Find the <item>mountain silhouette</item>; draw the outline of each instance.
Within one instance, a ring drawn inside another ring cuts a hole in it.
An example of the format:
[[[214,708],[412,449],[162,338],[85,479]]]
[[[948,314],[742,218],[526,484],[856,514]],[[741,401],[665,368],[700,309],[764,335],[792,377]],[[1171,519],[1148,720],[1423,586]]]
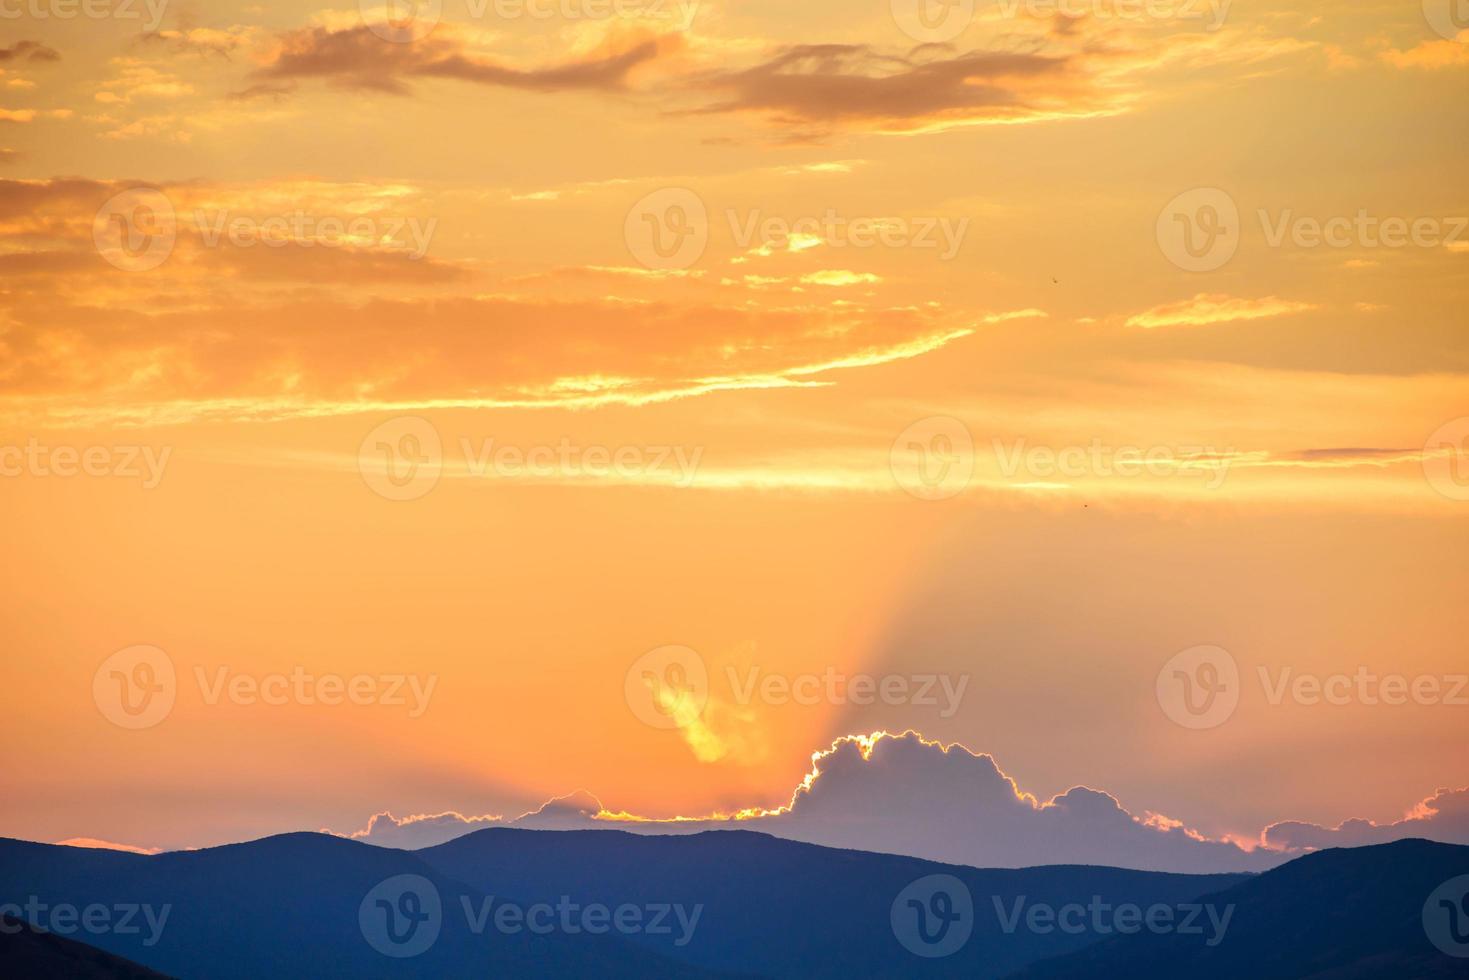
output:
[[[1176,976],[1199,980],[1248,977],[1252,980],[1349,980],[1469,977],[1469,958],[1453,957],[1431,944],[1425,924],[1425,904],[1443,884],[1469,872],[1469,848],[1414,839],[1389,844],[1316,852],[1202,900],[1235,909],[1224,941],[1212,947],[1178,935],[1143,932],[1108,939],[1073,954],[1031,966],[1015,975],[1026,980],[1134,978]],[[1462,956],[1469,956],[1469,915],[1459,919]],[[1469,912],[1462,889],[1455,893],[1455,902]],[[1447,916],[1448,911],[1435,908],[1430,912]]]
[[[709,977],[705,971],[679,963],[617,935],[473,932],[461,910],[464,899],[476,908],[485,896],[433,870],[413,853],[369,846],[323,834],[299,833],[203,850],[144,855],[0,839],[0,903],[22,904],[34,897],[51,909],[62,903],[79,909],[96,903],[110,909],[148,905],[159,915],[166,906],[167,920],[155,938],[139,916],[131,924],[138,932],[76,932],[73,937],[168,974],[191,978],[330,977],[527,977],[532,976]],[[429,883],[442,904],[440,931],[431,946],[414,957],[394,958],[378,952],[366,938],[359,914],[365,899],[379,884],[405,874]]]
[[[497,889],[547,902],[568,891],[608,904],[650,902],[701,904],[705,910],[691,941],[670,954],[710,970],[773,977],[999,977],[1027,963],[1096,941],[1096,935],[1038,934],[1022,929],[1007,934],[994,910],[996,900],[1010,908],[1017,899],[1057,906],[1101,896],[1114,903],[1177,904],[1245,879],[1243,875],[1184,875],[1077,866],[983,870],[900,856],[827,848],[748,831],[711,831],[685,836],[648,836],[612,831],[544,832],[492,827],[416,853],[432,868],[482,890]],[[896,938],[891,920],[894,902],[911,882],[933,875],[952,875],[966,885],[974,905],[973,934],[960,950],[941,959],[919,959]]]
[[[172,976],[193,978],[318,977],[956,977],[1300,978],[1465,977],[1468,962],[1435,949],[1424,929],[1423,909],[1436,888],[1469,871],[1469,848],[1416,841],[1312,854],[1263,875],[1186,875],[1078,865],[986,870],[795,842],[750,831],[712,831],[683,836],[646,836],[617,831],[548,831],[490,828],[417,852],[378,847],[323,834],[292,834],[205,850],[146,855],[0,839],[0,905],[29,907],[24,916],[62,935],[7,935],[0,949],[36,955],[17,943],[70,939]],[[1116,935],[1124,909],[1199,923],[1200,929]],[[130,908],[132,928],[76,928],[76,909],[100,908],[106,927]],[[17,975],[87,976],[85,971],[37,969]],[[114,976],[140,976],[130,963],[109,963]]]
[[[6,977],[27,978],[31,980],[155,980],[169,980],[166,976],[134,962],[77,941],[50,933],[41,932],[22,920],[5,914],[0,916],[0,971]]]

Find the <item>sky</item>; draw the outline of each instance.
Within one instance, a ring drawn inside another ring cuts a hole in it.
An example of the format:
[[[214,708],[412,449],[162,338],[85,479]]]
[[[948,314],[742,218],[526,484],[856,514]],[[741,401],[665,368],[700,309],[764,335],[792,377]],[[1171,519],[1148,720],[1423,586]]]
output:
[[[376,813],[514,815],[579,789],[623,815],[699,817],[786,805],[822,750],[845,736],[910,730],[984,754],[1039,802],[1084,785],[1211,840],[1255,841],[1273,823],[1399,822],[1437,794],[1469,785],[1464,545],[1469,544],[1469,183],[1469,20],[1450,2],[910,1],[450,0],[413,6],[8,0],[0,15],[0,621],[9,758],[0,776],[0,836],[183,848],[319,826],[350,833]]]

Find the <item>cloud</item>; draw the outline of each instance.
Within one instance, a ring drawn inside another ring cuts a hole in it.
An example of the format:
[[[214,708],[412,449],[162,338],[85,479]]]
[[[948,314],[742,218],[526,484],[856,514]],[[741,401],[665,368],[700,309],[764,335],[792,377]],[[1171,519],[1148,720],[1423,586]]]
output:
[[[113,850],[146,855],[157,854],[161,852],[159,848],[147,848],[126,844],[121,844],[93,838],[79,837],[54,842],[59,846],[68,846],[81,848]]]
[[[1469,788],[1439,790],[1416,806],[1401,820],[1386,825],[1363,819],[1348,820],[1333,828],[1305,822],[1289,821],[1273,824],[1261,835],[1264,845],[1272,849],[1295,852],[1327,848],[1365,846],[1409,838],[1421,838],[1445,843],[1469,845]]]
[[[248,43],[256,28],[235,26],[228,29],[197,28],[165,29],[143,33],[138,39],[140,45],[163,47],[181,52],[222,56],[226,57],[234,51]]]
[[[502,818],[495,816],[467,816],[453,811],[431,815],[417,815],[399,818],[385,810],[370,817],[366,826],[360,830],[338,835],[385,847],[411,849],[432,846],[480,829],[501,824]]]
[[[28,40],[22,40],[8,47],[0,47],[0,63],[15,62],[55,62],[61,59],[59,52],[39,42]]]
[[[1157,814],[1133,815],[1108,793],[1078,786],[1044,803],[1025,791],[989,757],[958,746],[944,746],[911,733],[843,737],[813,756],[813,767],[785,806],[694,819],[651,820],[608,810],[592,795],[581,791],[504,825],[537,829],[622,829],[645,834],[687,833],[737,827],[821,845],[907,855],[981,867],[1016,867],[1068,863],[1104,865],[1184,872],[1259,870],[1287,859],[1274,851],[1247,851],[1231,843],[1208,840]],[[413,846],[431,846],[500,819],[450,814],[411,823]],[[380,816],[353,837],[371,842],[403,847],[402,825],[385,830]]]
[[[1380,53],[1381,60],[1399,70],[1423,70],[1432,71],[1469,66],[1469,30],[1465,30],[1457,40],[1440,40],[1424,42],[1408,50],[1390,49]]]
[[[596,797],[585,791],[578,792],[550,800],[539,808],[509,820],[499,815],[470,816],[455,811],[398,818],[386,811],[373,815],[364,828],[338,835],[380,846],[407,849],[430,847],[487,827],[502,826],[543,830],[583,830],[605,809]]]
[[[701,81],[704,88],[727,94],[723,100],[697,109],[701,113],[752,113],[780,125],[819,132],[831,128],[863,128],[902,132],[984,122],[1011,122],[1099,112],[1107,108],[1098,91],[1092,88],[1075,55],[973,51],[958,55],[937,46],[923,46],[905,55],[885,54],[867,45],[824,44],[789,47],[754,67],[711,74]]]
[[[100,84],[94,95],[95,102],[110,105],[127,105],[138,99],[176,99],[195,94],[193,85],[180,79],[176,76],[135,59],[120,58],[113,61],[118,69],[117,77]]]
[[[1469,789],[1443,790],[1416,806],[1403,820],[1385,826],[1354,819],[1334,828],[1295,822],[1276,823],[1262,833],[1259,846],[1249,850],[1230,840],[1212,840],[1164,814],[1129,811],[1110,793],[1078,785],[1044,802],[1028,792],[990,756],[927,740],[912,731],[897,735],[884,732],[842,737],[812,756],[812,767],[786,805],[691,818],[654,819],[607,809],[598,798],[582,790],[514,819],[453,813],[396,820],[386,813],[374,816],[365,828],[345,836],[384,846],[415,848],[438,844],[489,825],[555,830],[619,829],[646,834],[682,834],[737,827],[825,846],[898,854],[978,867],[1023,867],[1062,864],[1087,864],[1183,873],[1262,871],[1322,847],[1361,846],[1414,837],[1469,845]]]
[[[312,417],[391,409],[638,406],[732,390],[811,387],[833,384],[838,373],[925,356],[973,334],[942,310],[815,303],[761,309],[717,285],[704,300],[627,300],[596,289],[584,297],[527,297],[488,291],[478,268],[414,253],[416,244],[432,245],[432,218],[441,208],[415,187],[393,182],[268,181],[239,184],[191,183],[148,189],[167,196],[175,216],[154,219],[177,236],[164,264],[141,274],[108,267],[92,242],[98,207],[131,184],[74,180],[0,180],[0,227],[12,249],[0,258],[0,312],[7,320],[0,414],[49,416],[54,423]],[[233,243],[224,231],[244,217],[260,234]],[[340,236],[357,220],[369,220],[373,234]],[[587,378],[617,378],[618,384],[588,388],[570,382]],[[318,231],[326,218],[338,221],[337,238]],[[88,271],[85,288],[57,288]],[[292,223],[298,215],[310,220],[299,234]],[[334,284],[357,287],[348,298]]]
[[[679,45],[676,37],[640,33],[608,43],[574,60],[528,68],[515,67],[471,51],[464,39],[449,32],[446,24],[431,36],[412,43],[395,44],[382,40],[366,25],[341,29],[319,26],[290,32],[282,36],[271,62],[253,74],[268,86],[255,85],[245,91],[279,94],[279,86],[269,87],[269,83],[289,83],[320,78],[344,87],[402,94],[410,92],[409,81],[430,78],[453,79],[485,85],[546,92],[573,90],[620,90],[626,88],[631,71]]]
[[[992,758],[961,747],[940,745],[912,733],[841,738],[813,759],[813,769],[785,809],[751,819],[748,826],[785,837],[833,846],[903,854],[980,867],[1020,867],[1050,864],[1092,864],[1182,872],[1256,870],[1277,862],[1275,856],[1248,852],[1231,843],[1208,840],[1163,817],[1130,813],[1111,794],[1079,786],[1044,802],[1024,791]]]
[[[13,110],[0,107],[0,122],[21,123],[29,123],[39,119],[49,118],[56,119],[71,118],[72,112],[66,109],[48,110],[37,110],[33,109]]]
[[[1198,326],[1260,319],[1292,314],[1317,309],[1313,304],[1279,299],[1273,296],[1257,299],[1237,298],[1222,294],[1200,293],[1191,299],[1159,306],[1133,316],[1127,320],[1127,326],[1148,329],[1181,326]]]

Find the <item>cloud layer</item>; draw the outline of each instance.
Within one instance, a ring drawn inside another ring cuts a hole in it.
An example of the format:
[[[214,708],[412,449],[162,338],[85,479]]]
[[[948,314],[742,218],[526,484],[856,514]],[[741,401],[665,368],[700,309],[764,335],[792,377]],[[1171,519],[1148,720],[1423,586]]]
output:
[[[944,746],[910,733],[844,737],[813,757],[813,768],[786,806],[709,818],[654,821],[610,811],[585,791],[552,801],[536,811],[506,822],[499,817],[467,817],[454,813],[400,819],[379,813],[351,837],[375,844],[407,848],[432,846],[492,824],[545,830],[622,829],[640,833],[690,833],[736,826],[819,845],[907,855],[975,867],[1020,867],[1061,864],[1089,864],[1183,873],[1262,871],[1308,851],[1327,847],[1360,846],[1413,837],[1469,844],[1469,789],[1438,792],[1403,820],[1386,826],[1355,819],[1332,829],[1304,823],[1276,823],[1262,834],[1261,846],[1248,850],[1232,842],[1209,839],[1165,816],[1152,813],[1134,814],[1107,792],[1078,786],[1044,802],[1026,792],[989,757],[956,745]]]

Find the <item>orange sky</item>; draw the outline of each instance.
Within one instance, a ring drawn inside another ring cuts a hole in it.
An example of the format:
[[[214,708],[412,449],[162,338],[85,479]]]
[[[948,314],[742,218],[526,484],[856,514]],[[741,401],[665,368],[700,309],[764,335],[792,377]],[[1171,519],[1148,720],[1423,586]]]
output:
[[[1253,834],[1273,819],[1393,818],[1440,787],[1465,785],[1466,706],[1271,704],[1255,672],[1449,674],[1466,671],[1463,549],[1469,524],[1469,358],[1464,312],[1469,270],[1468,108],[1469,39],[1434,2],[1176,2],[1143,17],[1122,3],[982,3],[972,20],[921,21],[905,3],[689,1],[420,4],[417,21],[388,23],[380,7],[154,2],[96,17],[63,17],[49,0],[26,0],[0,42],[0,344],[0,629],[11,665],[0,699],[13,745],[0,781],[0,835],[179,847],[305,827],[355,828],[373,811],[514,813],[581,786],[615,808],[659,817],[780,804],[835,735],[910,728],[989,753],[1038,797],[1084,783],[1210,834]],[[740,702],[732,681],[751,672],[967,678],[960,705]],[[1204,643],[1228,648],[1250,681],[1229,723],[1189,733],[1159,711],[1154,679],[1173,654]],[[426,705],[253,703],[208,694],[223,674],[432,677]],[[710,674],[707,701],[675,731],[647,725],[627,703],[628,667],[668,644],[694,649]],[[115,725],[93,695],[100,664],[136,644],[162,649],[177,670],[175,703],[157,725]],[[388,480],[387,450],[429,460],[417,483]]]

